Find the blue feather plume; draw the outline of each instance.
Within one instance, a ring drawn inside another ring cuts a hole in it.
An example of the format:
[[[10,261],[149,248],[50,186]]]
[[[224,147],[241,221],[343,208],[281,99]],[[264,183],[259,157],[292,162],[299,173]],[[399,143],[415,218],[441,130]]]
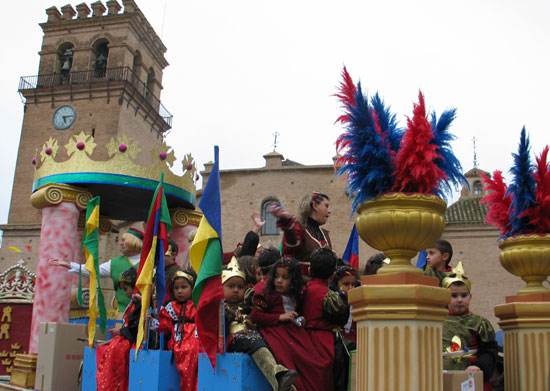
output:
[[[352,216],[358,206],[364,202],[376,197],[391,189],[394,181],[391,151],[387,148],[388,142],[382,139],[382,135],[376,130],[372,107],[368,104],[368,99],[363,94],[360,83],[358,83],[355,104],[347,104],[349,120],[346,124],[346,131],[341,137],[343,143],[347,143],[347,149],[342,157],[346,164],[337,171],[336,175],[346,175],[348,179],[347,189],[351,197],[354,197],[352,208]],[[388,111],[387,121],[392,122],[392,116]]]
[[[469,186],[468,182],[462,172],[462,167],[459,161],[454,154],[451,147],[450,142],[457,138],[449,132],[449,128],[456,116],[456,109],[452,108],[444,111],[438,119],[435,111],[432,112],[430,122],[433,130],[434,136],[431,143],[437,145],[437,151],[441,156],[441,158],[436,158],[434,162],[445,174],[447,178],[439,182],[438,190],[436,192],[437,195],[446,199],[445,194],[450,194],[453,188],[458,191],[464,183]]]
[[[383,99],[379,95],[377,91],[376,93],[371,99],[371,104],[378,117],[380,125],[383,131],[388,131],[387,137],[388,137],[391,149],[397,153],[400,147],[401,140],[404,134],[404,130],[398,127],[396,116],[390,112],[390,106],[385,106]]]
[[[511,231],[505,236],[511,236],[529,231],[529,216],[524,216],[524,212],[528,209],[533,207],[535,203],[535,190],[536,184],[533,175],[533,166],[530,159],[530,150],[529,139],[526,133],[525,126],[521,132],[520,142],[517,154],[512,154],[514,161],[514,166],[509,170],[513,177],[513,183],[509,186],[508,191],[512,196],[512,202],[510,208]]]

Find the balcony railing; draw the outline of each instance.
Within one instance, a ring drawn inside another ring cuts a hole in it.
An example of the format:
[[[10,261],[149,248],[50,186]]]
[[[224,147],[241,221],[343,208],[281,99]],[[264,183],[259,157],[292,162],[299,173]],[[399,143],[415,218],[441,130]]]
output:
[[[173,116],[168,111],[147,87],[145,83],[128,67],[117,67],[104,69],[85,71],[72,71],[65,75],[59,73],[29,76],[24,76],[20,78],[19,91],[31,89],[50,88],[61,86],[66,86],[87,85],[110,82],[117,82],[124,81],[130,83],[145,99],[153,107],[158,110],[159,115],[171,128]]]

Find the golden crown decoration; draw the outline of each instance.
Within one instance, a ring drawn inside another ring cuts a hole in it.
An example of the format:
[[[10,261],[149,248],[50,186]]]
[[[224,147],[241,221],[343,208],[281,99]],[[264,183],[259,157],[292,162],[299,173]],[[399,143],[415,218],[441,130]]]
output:
[[[150,150],[152,165],[141,164],[145,159],[137,142],[125,134],[112,137],[108,143],[101,148],[97,145],[93,136],[81,131],[78,135],[72,135],[64,146],[68,159],[61,161],[55,159],[60,155],[58,139],[51,137],[47,140],[32,161],[35,169],[31,201],[35,207],[39,207],[39,196],[32,197],[45,187],[58,185],[76,187],[101,196],[101,215],[122,220],[145,220],[152,195],[158,184],[162,173],[164,177],[164,189],[169,208],[181,207],[187,209],[195,209],[196,185],[198,178],[196,164],[191,154],[187,154],[182,161],[183,175],[176,175],[170,170],[176,160],[174,150],[163,141],[155,144]],[[103,153],[104,157],[106,148],[108,160],[99,160]]]
[[[240,268],[238,261],[236,257],[232,257],[231,261],[222,271],[222,284],[223,284],[232,277],[236,277],[234,276],[240,277],[244,280],[246,280],[245,275],[245,274]]]
[[[454,267],[448,275],[442,281],[442,287],[446,288],[450,288],[451,285],[456,282],[460,282],[464,283],[467,287],[469,292],[471,289],[471,282],[465,275],[464,268],[461,261],[459,261],[456,267]]]

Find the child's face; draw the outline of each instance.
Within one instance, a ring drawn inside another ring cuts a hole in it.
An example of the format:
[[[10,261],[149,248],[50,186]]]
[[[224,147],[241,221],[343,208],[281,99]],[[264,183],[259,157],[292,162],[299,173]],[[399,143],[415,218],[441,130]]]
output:
[[[192,287],[190,283],[184,278],[178,278],[174,280],[173,286],[174,298],[179,302],[184,302],[190,299],[192,294]]]
[[[237,276],[233,276],[226,281],[223,285],[224,296],[227,303],[233,304],[241,302],[244,300],[245,286],[245,282],[242,278]]]
[[[469,306],[471,298],[471,295],[466,285],[462,284],[454,284],[449,287],[451,294],[451,301],[449,305],[449,312],[454,313],[459,315],[463,314],[469,310]]]
[[[262,271],[261,273],[261,269],[258,265],[258,267],[256,267],[256,274],[255,272],[256,278],[256,283],[260,282],[264,277]]]
[[[280,294],[284,294],[290,292],[291,282],[291,277],[288,268],[277,267],[274,274],[274,281],[275,291]]]
[[[129,298],[131,298],[133,294],[134,288],[130,285],[124,282],[120,282],[120,287],[123,291],[125,295]]]
[[[164,263],[165,267],[167,267],[175,263],[176,261],[177,253],[173,252],[172,247],[173,246],[169,245],[168,249],[165,254]]]
[[[348,294],[349,290],[355,287],[355,281],[356,281],[354,276],[349,276],[349,275],[339,279],[338,283],[338,287],[340,291],[341,290],[346,294]]]
[[[165,267],[167,267],[175,263],[176,256],[174,255],[165,255],[164,262]]]
[[[428,266],[432,267],[432,269],[439,271],[444,271],[446,268],[446,263],[450,255],[447,253],[442,254],[441,251],[436,248],[429,248],[425,251],[427,251],[426,261]]]

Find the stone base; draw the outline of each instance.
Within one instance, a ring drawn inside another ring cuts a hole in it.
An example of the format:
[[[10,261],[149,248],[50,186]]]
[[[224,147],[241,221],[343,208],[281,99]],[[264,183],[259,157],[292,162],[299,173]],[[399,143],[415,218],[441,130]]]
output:
[[[357,324],[357,391],[397,390],[402,391],[442,391],[442,324],[448,312],[445,306],[450,302],[450,291],[438,287],[437,279],[408,273],[377,276],[369,276],[366,282],[370,285],[363,285],[350,291],[348,301],[354,307],[352,314]],[[435,283],[430,286],[413,282],[427,281],[431,284],[435,279]]]
[[[506,304],[495,306],[495,314],[500,320],[499,324],[504,334],[504,367],[506,390],[534,391],[550,389],[550,299],[547,294],[535,293],[536,294],[506,297]]]
[[[20,387],[27,388],[34,388],[36,372],[35,371],[23,369],[14,368],[11,375],[10,380],[10,384]]]
[[[10,384],[16,386],[26,388],[34,388],[35,382],[36,370],[37,356],[30,354],[18,354],[14,361],[14,366],[12,370],[10,380]]]

